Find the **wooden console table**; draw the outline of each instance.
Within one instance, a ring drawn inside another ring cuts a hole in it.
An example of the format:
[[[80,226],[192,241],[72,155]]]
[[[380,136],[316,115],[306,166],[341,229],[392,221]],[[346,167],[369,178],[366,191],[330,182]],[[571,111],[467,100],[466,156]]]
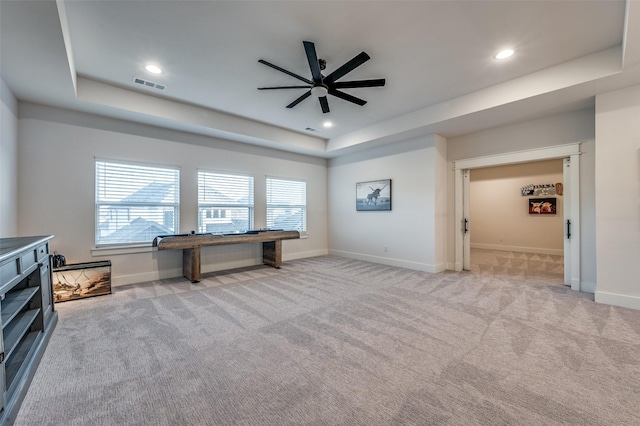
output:
[[[282,240],[291,239],[300,239],[299,231],[250,231],[246,233],[217,235],[213,234],[192,234],[159,236],[154,239],[153,244],[159,250],[183,250],[183,275],[194,283],[200,281],[201,275],[201,246],[208,246],[255,243],[262,243],[264,264],[277,268],[282,265]]]

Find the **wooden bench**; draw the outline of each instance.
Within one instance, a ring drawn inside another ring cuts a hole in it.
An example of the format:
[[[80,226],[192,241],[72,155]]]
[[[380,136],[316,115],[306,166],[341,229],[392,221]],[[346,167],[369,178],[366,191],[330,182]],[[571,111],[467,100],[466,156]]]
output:
[[[201,275],[201,247],[206,246],[255,243],[262,243],[264,264],[277,268],[282,265],[282,240],[291,239],[300,239],[299,231],[268,231],[250,231],[240,234],[191,234],[159,236],[154,239],[153,246],[160,250],[183,250],[183,275],[194,283],[200,281]]]

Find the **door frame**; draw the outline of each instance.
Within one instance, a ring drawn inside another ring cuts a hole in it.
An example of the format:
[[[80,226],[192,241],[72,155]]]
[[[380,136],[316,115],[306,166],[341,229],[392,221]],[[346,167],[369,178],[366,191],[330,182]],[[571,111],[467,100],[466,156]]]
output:
[[[565,284],[570,285],[572,290],[580,291],[580,179],[579,170],[580,142],[569,144],[536,149],[454,161],[454,198],[455,260],[454,267],[456,271],[462,271],[470,259],[465,259],[465,234],[469,238],[465,230],[470,225],[465,223],[465,205],[468,206],[469,198],[468,187],[465,192],[464,172],[471,169],[562,158],[569,160],[563,162],[563,177],[569,181],[563,184],[564,188],[565,231],[564,236]],[[571,238],[567,237],[567,220],[571,220]],[[466,252],[466,257],[470,256]]]

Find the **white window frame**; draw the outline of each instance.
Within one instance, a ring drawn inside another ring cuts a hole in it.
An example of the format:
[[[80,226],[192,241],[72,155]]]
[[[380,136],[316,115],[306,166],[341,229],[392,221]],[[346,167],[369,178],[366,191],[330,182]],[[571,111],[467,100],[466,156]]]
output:
[[[251,175],[225,171],[198,169],[198,201],[198,233],[213,233],[220,234],[245,232],[254,228],[255,212],[255,178]],[[202,192],[206,185],[213,187],[218,186],[223,194],[228,195],[228,201],[209,201],[202,198],[207,196]],[[230,223],[229,228],[225,228],[226,223],[233,222],[234,216],[232,211],[238,209],[247,210],[247,222],[246,229]],[[239,185],[237,190],[246,195],[246,202],[239,202],[243,198],[235,199],[232,194],[235,185]],[[211,211],[211,217],[207,217],[207,211]],[[247,187],[241,182],[246,179]],[[237,178],[238,182],[232,182]],[[216,229],[208,229],[209,226]],[[209,179],[208,182],[202,179]],[[215,211],[218,211],[216,216]]]
[[[266,216],[267,228],[272,229],[282,229],[274,221],[272,210],[277,209],[302,209],[302,226],[298,228],[293,229],[299,231],[301,235],[307,235],[307,195],[307,181],[303,179],[273,176],[266,176]],[[274,194],[272,191],[271,181],[287,182],[304,184],[303,194],[299,194],[304,197],[304,203],[294,203],[281,199],[272,199],[279,194]]]
[[[143,163],[142,162],[95,158],[95,179],[94,183],[95,197],[95,248],[102,248],[150,245],[156,235],[143,239],[125,239],[109,241],[108,237],[126,226],[113,225],[113,230],[108,234],[102,235],[103,228],[110,225],[104,218],[116,216],[119,209],[126,210],[126,215],[130,215],[132,209],[141,209],[144,220],[149,220],[148,216],[144,217],[144,210],[156,208],[163,211],[158,213],[164,218],[167,211],[171,211],[173,216],[172,226],[155,222],[160,227],[166,227],[169,232],[173,234],[179,233],[180,215],[180,168],[174,165]],[[142,189],[157,182],[170,185],[166,195],[162,200],[156,201],[133,200],[123,201]],[[106,182],[107,174],[110,180],[119,176],[125,183],[120,187],[116,181]],[[105,170],[105,166],[112,169],[122,168],[120,172]],[[155,171],[157,179],[149,180]],[[114,206],[108,210],[102,210],[108,206]],[[160,235],[167,233],[163,231],[156,233]],[[131,216],[127,222],[131,223]]]

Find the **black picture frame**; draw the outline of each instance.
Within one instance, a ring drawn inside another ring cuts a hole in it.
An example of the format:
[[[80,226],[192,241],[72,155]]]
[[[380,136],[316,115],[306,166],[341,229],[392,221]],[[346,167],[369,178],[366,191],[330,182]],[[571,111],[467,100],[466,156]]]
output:
[[[391,211],[392,207],[392,190],[391,179],[383,179],[379,180],[360,182],[356,183],[356,211]]]

